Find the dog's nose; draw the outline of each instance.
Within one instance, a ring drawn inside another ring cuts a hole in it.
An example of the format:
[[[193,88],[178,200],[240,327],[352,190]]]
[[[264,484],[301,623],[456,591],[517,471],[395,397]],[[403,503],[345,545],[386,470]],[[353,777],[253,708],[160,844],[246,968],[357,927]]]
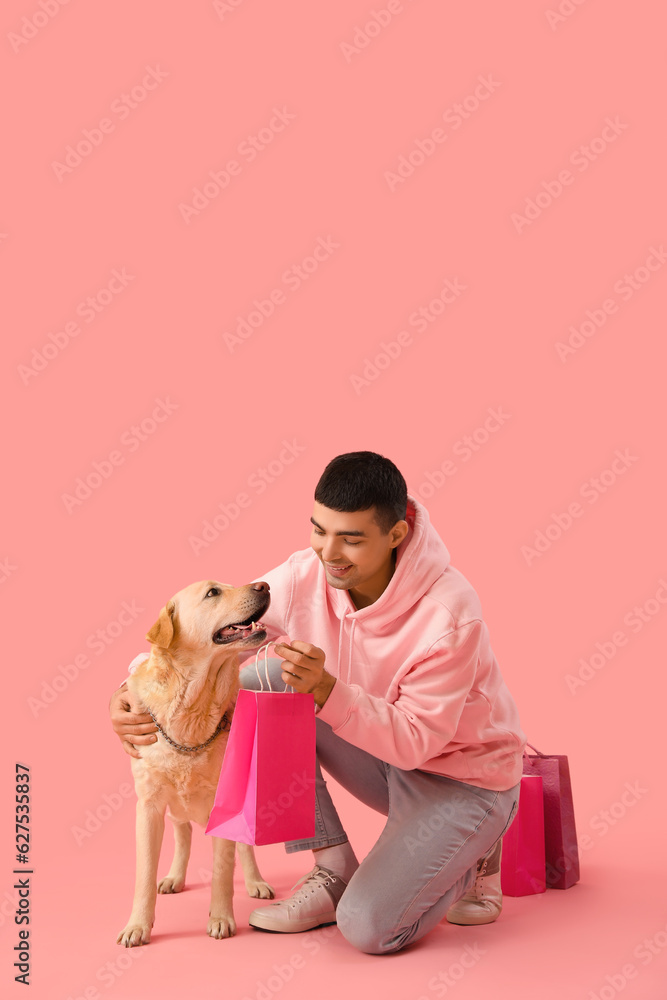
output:
[[[268,593],[270,588],[268,583],[264,581],[259,581],[251,584],[251,588],[255,590],[264,592]]]

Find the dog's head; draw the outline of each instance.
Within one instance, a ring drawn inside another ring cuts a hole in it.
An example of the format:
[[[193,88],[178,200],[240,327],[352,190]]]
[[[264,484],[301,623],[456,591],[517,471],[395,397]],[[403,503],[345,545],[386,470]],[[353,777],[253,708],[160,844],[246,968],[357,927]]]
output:
[[[235,651],[260,646],[267,634],[260,621],[261,615],[268,609],[270,602],[269,585],[263,581],[239,587],[210,580],[192,584],[175,594],[161,611],[159,617],[147,634],[148,641],[172,654],[184,651],[209,651],[213,654],[217,646],[233,646]]]

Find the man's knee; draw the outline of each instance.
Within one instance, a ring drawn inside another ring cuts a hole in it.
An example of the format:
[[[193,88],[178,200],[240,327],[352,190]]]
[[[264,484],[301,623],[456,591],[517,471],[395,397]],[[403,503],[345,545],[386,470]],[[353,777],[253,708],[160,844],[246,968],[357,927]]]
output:
[[[378,907],[373,907],[369,903],[350,893],[348,888],[343,895],[337,907],[336,914],[337,925],[344,938],[357,949],[367,954],[388,954],[399,950],[402,945],[392,941],[392,927],[387,924],[387,914],[380,911]]]

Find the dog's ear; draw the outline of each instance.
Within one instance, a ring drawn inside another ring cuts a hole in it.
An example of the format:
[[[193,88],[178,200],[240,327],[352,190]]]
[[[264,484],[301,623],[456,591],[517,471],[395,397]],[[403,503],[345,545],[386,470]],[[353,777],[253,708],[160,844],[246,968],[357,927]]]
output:
[[[161,611],[157,621],[153,625],[145,638],[151,643],[163,648],[168,649],[174,637],[174,628],[173,617],[175,609],[174,601],[170,601]]]

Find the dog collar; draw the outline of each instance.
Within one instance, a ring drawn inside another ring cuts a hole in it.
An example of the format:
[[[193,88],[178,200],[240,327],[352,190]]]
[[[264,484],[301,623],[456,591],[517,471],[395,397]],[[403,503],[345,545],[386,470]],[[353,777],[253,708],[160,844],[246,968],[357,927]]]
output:
[[[230,728],[231,724],[224,713],[215,731],[209,739],[203,743],[195,746],[188,746],[179,744],[172,740],[159,724],[152,712],[148,711],[159,732],[172,747],[179,751],[188,753],[198,751],[206,747],[212,743],[220,733],[224,729]]]

